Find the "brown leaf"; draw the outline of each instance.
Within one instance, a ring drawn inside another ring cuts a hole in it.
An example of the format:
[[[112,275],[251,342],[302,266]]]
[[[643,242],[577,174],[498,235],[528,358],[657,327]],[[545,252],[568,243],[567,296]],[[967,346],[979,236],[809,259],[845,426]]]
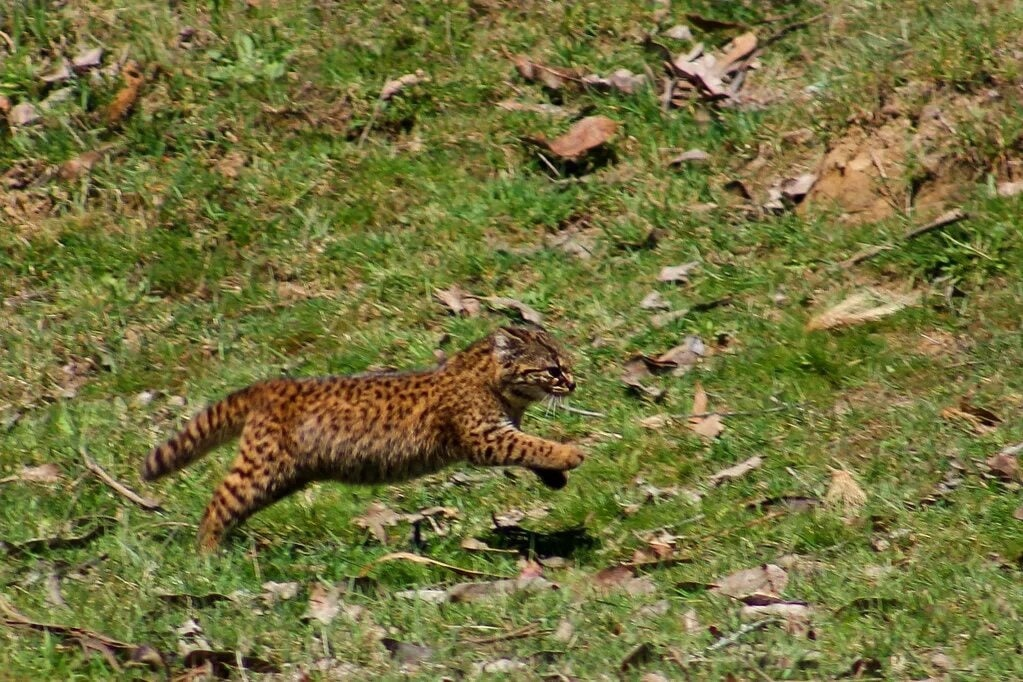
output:
[[[649,576],[637,576],[635,566],[626,564],[620,564],[603,569],[594,575],[592,581],[594,586],[602,590],[620,589],[633,596],[639,596],[656,592],[656,585]]]
[[[543,573],[543,566],[535,560],[527,559],[522,561],[518,578],[521,579],[542,577]]]
[[[514,310],[525,321],[540,326],[543,322],[543,316],[534,309],[518,300],[512,298],[489,296],[483,298],[490,308],[504,310]]]
[[[579,70],[547,66],[533,61],[523,55],[514,55],[512,59],[517,71],[523,79],[529,82],[540,82],[547,90],[557,91],[571,83],[580,83],[580,75]]]
[[[124,86],[118,91],[107,109],[106,118],[108,124],[115,124],[124,119],[134,106],[138,98],[144,79],[139,63],[129,59],[124,65],[121,71]]]
[[[748,58],[756,49],[758,41],[756,35],[750,31],[734,38],[724,49],[724,54],[715,60],[714,73],[719,78],[729,74],[741,66],[740,62]]]
[[[794,204],[798,204],[811,190],[817,179],[817,174],[808,173],[784,180],[780,186],[780,194]]]
[[[667,236],[667,232],[659,228],[652,228],[641,241],[633,242],[623,241],[617,242],[616,246],[621,249],[628,251],[649,250],[656,248],[661,240]]]
[[[667,162],[667,166],[671,168],[680,168],[688,164],[701,163],[710,159],[710,155],[706,152],[700,149],[691,149],[675,156]]]
[[[693,261],[679,265],[663,267],[658,276],[658,281],[671,283],[686,284],[690,282],[690,275],[695,269],[699,268],[699,262]]]
[[[779,617],[783,619],[786,632],[793,635],[805,634],[809,629],[812,611],[807,604],[799,602],[780,602],[764,605],[745,605],[740,611],[740,618],[747,620],[760,620],[766,617]]]
[[[831,482],[824,499],[827,505],[838,509],[847,515],[855,515],[866,504],[867,496],[849,472],[841,469],[831,469]]]
[[[384,638],[379,641],[390,653],[395,660],[404,665],[412,665],[424,662],[434,655],[434,650],[429,647],[400,641],[390,638]]]
[[[763,458],[759,456],[754,456],[738,464],[720,471],[712,475],[708,480],[710,484],[715,486],[727,481],[735,480],[760,467],[763,462]]]
[[[644,381],[653,377],[648,368],[647,360],[641,356],[630,360],[625,364],[624,371],[621,377],[621,381],[636,394],[646,397],[656,402],[663,398],[667,391],[656,387],[648,386]]]
[[[9,112],[8,117],[9,122],[12,127],[16,127],[27,126],[37,122],[41,119],[41,115],[33,104],[27,102],[23,102],[12,107]]]
[[[548,248],[558,249],[572,256],[585,260],[589,259],[593,254],[596,244],[596,237],[600,231],[594,228],[583,229],[573,226],[545,236],[545,243]]]
[[[577,122],[564,134],[552,140],[548,141],[542,138],[537,138],[537,142],[562,159],[570,161],[579,160],[587,153],[605,144],[616,132],[618,124],[611,119],[603,116],[589,116]]]
[[[1018,481],[1023,480],[1020,475],[1019,454],[1023,449],[1023,444],[1011,446],[1004,449],[986,460],[987,465],[993,474],[1005,481]]]
[[[50,72],[42,76],[41,75],[41,80],[46,83],[50,84],[62,82],[71,78],[73,74],[71,70],[70,65],[65,59],[61,59],[58,65]]]
[[[670,366],[674,368],[673,374],[677,376],[684,374],[686,370],[698,364],[702,358],[706,356],[706,347],[700,336],[690,335],[684,339],[682,344],[676,346],[666,351],[655,359],[658,364],[664,366]]]
[[[386,527],[393,526],[403,519],[403,515],[395,512],[381,502],[375,501],[369,506],[364,514],[353,519],[356,526],[370,531],[373,536],[383,545],[388,545],[388,539]]]
[[[634,668],[639,667],[648,663],[654,659],[656,652],[652,644],[644,642],[635,646],[623,659],[619,667],[621,672],[626,672]]]
[[[60,166],[59,173],[63,179],[68,180],[75,179],[89,173],[94,165],[103,158],[104,153],[97,150],[92,150],[84,152],[78,156],[66,161]]]
[[[559,589],[559,585],[540,577],[525,577],[519,578],[477,583],[466,583],[455,585],[447,590],[448,599],[453,602],[469,602],[521,592],[535,592]]]
[[[36,466],[23,466],[21,470],[18,474],[6,477],[0,479],[0,483],[16,482],[47,483],[56,483],[61,481],[63,477],[59,468],[55,464],[47,463]]]
[[[285,601],[293,598],[297,595],[299,588],[299,583],[295,582],[285,582],[267,581],[262,584],[263,594],[261,595],[264,601],[270,604],[280,601]]]
[[[707,396],[700,382],[696,382],[694,389],[693,415],[687,420],[687,427],[705,439],[712,440],[718,437],[724,429],[721,416],[717,414],[708,413],[708,401]],[[726,472],[720,472],[711,477],[710,482],[715,485],[721,479],[717,478]]]
[[[755,594],[775,596],[780,596],[788,583],[788,575],[783,569],[774,564],[765,564],[758,567],[738,571],[716,581],[709,591],[739,599]]]
[[[473,552],[488,552],[501,553],[516,554],[518,550],[512,549],[503,549],[492,547],[486,543],[475,538],[467,537],[460,542],[460,548],[466,551]]]
[[[72,59],[72,64],[76,73],[82,73],[100,65],[102,57],[104,51],[102,47],[97,47],[88,49],[82,51]]]
[[[572,111],[564,107],[548,103],[521,102],[514,100],[504,100],[497,103],[496,107],[509,111],[514,111],[535,113],[547,115],[555,117],[565,117],[573,114]]]
[[[386,82],[379,95],[380,101],[388,101],[407,88],[430,80],[426,75],[423,70],[417,69],[415,73],[406,74],[396,79]]]
[[[672,40],[689,41],[693,40],[693,35],[691,29],[685,25],[675,25],[659,34]]]
[[[316,620],[325,625],[331,623],[340,611],[340,607],[338,603],[339,591],[336,586],[327,588],[318,583],[311,588],[307,610],[302,616],[302,620]]]
[[[668,414],[656,414],[638,420],[640,425],[645,428],[654,430],[662,428],[673,420],[672,416]]]
[[[456,284],[452,284],[448,289],[438,289],[434,291],[434,296],[456,316],[477,317],[480,311],[480,305],[479,298],[466,291]]]
[[[668,310],[671,306],[662,296],[658,291],[651,291],[643,298],[639,305],[641,309],[648,310]]]

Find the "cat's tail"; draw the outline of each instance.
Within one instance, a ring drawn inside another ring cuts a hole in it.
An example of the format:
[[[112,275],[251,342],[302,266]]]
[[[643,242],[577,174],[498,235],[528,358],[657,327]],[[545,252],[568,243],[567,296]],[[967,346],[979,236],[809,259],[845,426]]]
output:
[[[142,464],[140,473],[143,480],[151,481],[183,468],[198,459],[217,446],[239,435],[253,404],[258,385],[254,385],[231,394],[222,400],[207,407],[192,418],[177,434],[151,451]]]

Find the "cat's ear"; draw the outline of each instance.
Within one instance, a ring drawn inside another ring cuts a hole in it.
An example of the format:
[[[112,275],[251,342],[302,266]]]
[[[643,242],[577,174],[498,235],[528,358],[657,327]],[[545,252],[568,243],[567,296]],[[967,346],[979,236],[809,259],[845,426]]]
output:
[[[521,341],[508,330],[504,328],[500,328],[493,334],[493,346],[496,359],[500,362],[506,362],[511,359]]]

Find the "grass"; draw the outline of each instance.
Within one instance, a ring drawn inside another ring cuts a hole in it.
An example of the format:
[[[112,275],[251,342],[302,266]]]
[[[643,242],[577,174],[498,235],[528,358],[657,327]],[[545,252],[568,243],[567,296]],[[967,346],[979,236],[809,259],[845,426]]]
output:
[[[1005,3],[694,3],[674,7],[664,26],[687,22],[686,12],[752,24],[762,37],[786,22],[828,14],[767,47],[749,85],[776,88],[782,96],[762,109],[689,107],[663,113],[655,94],[563,93],[563,105],[619,120],[615,163],[583,177],[552,179],[521,137],[565,131],[567,121],[497,108],[500,100],[546,101],[541,89],[519,80],[505,52],[598,72],[659,66],[640,44],[655,7],[639,3],[360,3],[52,3],[22,0],[0,14],[6,44],[0,89],[13,103],[41,101],[60,86],[72,89],[36,126],[0,130],[0,168],[17,164],[35,183],[4,182],[0,335],[0,477],[17,475],[23,466],[56,463],[61,483],[0,483],[0,539],[13,545],[114,518],[109,531],[83,546],[9,553],[0,567],[3,597],[33,619],[92,629],[117,639],[175,651],[181,624],[195,617],[212,647],[261,657],[314,676],[328,658],[352,664],[356,678],[401,678],[401,666],[378,641],[383,636],[430,647],[432,658],[409,672],[424,679],[477,674],[473,665],[506,657],[527,663],[510,677],[610,677],[636,645],[650,643],[653,655],[622,674],[754,679],[830,678],[860,666],[877,678],[1010,679],[1021,675],[1019,486],[988,479],[981,463],[1003,446],[1023,440],[1020,204],[991,190],[1019,153],[1023,117],[1012,95],[1023,14]],[[480,295],[514,296],[541,311],[575,356],[581,386],[572,404],[606,414],[602,419],[532,410],[528,430],[584,443],[591,455],[565,490],[552,494],[526,476],[473,471],[471,485],[452,485],[449,472],[402,486],[366,489],[324,484],[257,515],[213,558],[194,554],[194,525],[229,456],[225,449],[156,489],[168,510],[158,516],[131,505],[85,472],[80,448],[130,486],[142,455],[201,405],[258,378],[428,366],[438,345],[450,352],[507,320],[498,312],[471,319],[448,317],[431,293],[455,283]],[[780,216],[747,215],[722,187],[761,154],[781,178],[898,96],[916,113],[930,97],[899,89],[922,81],[947,98],[999,91],[1003,97],[953,111],[946,144],[975,171],[958,189],[970,220],[892,250],[854,269],[834,266],[866,244],[885,243],[926,217],[913,212],[854,227],[823,205]],[[301,620],[312,584],[345,583],[386,552],[409,549],[408,526],[393,528],[386,548],[352,522],[376,499],[405,513],[440,504],[461,510],[446,536],[427,532],[425,554],[453,565],[515,576],[516,555],[467,553],[461,539],[489,536],[492,512],[546,508],[547,516],[521,522],[539,533],[582,527],[589,540],[547,574],[562,590],[440,607],[396,597],[394,592],[462,581],[445,570],[397,562],[370,568],[375,588],[342,596],[367,612],[321,625]],[[741,628],[737,603],[693,586],[791,554],[800,556],[784,595],[813,605],[813,638],[770,625],[716,650],[707,646]],[[152,674],[137,666],[120,670],[51,634],[0,628],[0,665],[12,679],[101,679]],[[628,394],[617,378],[632,353],[658,354],[692,333],[710,342],[726,332],[733,343],[684,376],[657,378],[668,394],[657,406]],[[123,54],[140,62],[147,79],[133,113],[113,127],[102,116],[122,84],[117,77],[83,77],[55,86],[42,82],[62,44],[70,57],[81,47],[104,46],[104,69]],[[808,317],[865,285],[916,288],[925,302],[879,322],[836,332],[805,332]],[[652,594],[597,593],[587,585],[598,570],[625,560],[663,529],[693,561],[650,571]],[[831,467],[847,467],[869,494],[866,509],[849,521],[829,509],[772,515],[747,503],[784,495],[824,496]],[[697,380],[709,391],[712,407],[755,414],[726,418],[722,437],[708,445],[679,425],[645,430],[637,422],[656,413],[688,413]],[[731,296],[734,302],[655,328],[637,303],[654,288],[678,308]],[[589,260],[542,247],[544,234],[580,220],[596,232]],[[939,414],[963,398],[996,411],[1003,422],[983,432]],[[88,175],[67,179],[44,172],[94,149],[109,149]],[[420,68],[430,78],[381,107],[376,97],[386,81]],[[736,481],[708,489],[707,476],[754,455],[764,456],[763,467]],[[686,288],[656,283],[659,268],[695,259],[702,265]],[[158,593],[230,594],[240,589],[251,596],[202,606],[161,601]],[[671,170],[664,150],[698,147],[711,154],[707,165]],[[297,598],[266,604],[258,597],[265,580],[301,583]],[[89,572],[60,581],[64,605],[50,603],[47,577],[99,558]],[[937,505],[916,506],[957,465],[962,483]],[[636,477],[661,488],[679,486],[704,493],[646,501]],[[814,134],[813,152],[781,143],[784,133],[804,127]],[[532,624],[539,634],[490,644],[468,642]],[[621,250],[655,227],[668,235],[653,250]],[[695,31],[710,46],[721,46],[736,30]],[[567,619],[576,633],[565,642],[552,634]],[[692,609],[701,626],[690,632],[681,616]]]

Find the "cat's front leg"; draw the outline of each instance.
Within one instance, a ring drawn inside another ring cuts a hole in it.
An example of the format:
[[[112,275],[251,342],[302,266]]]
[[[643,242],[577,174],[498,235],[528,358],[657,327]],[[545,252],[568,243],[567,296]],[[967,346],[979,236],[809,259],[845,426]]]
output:
[[[584,461],[584,454],[580,449],[572,445],[555,442],[527,434],[510,425],[504,425],[497,428],[471,431],[465,444],[469,453],[469,460],[476,464],[488,466],[522,466],[535,470],[546,484],[545,475],[538,472],[545,470],[561,472],[576,468]],[[556,483],[556,477],[550,476],[549,481]]]

